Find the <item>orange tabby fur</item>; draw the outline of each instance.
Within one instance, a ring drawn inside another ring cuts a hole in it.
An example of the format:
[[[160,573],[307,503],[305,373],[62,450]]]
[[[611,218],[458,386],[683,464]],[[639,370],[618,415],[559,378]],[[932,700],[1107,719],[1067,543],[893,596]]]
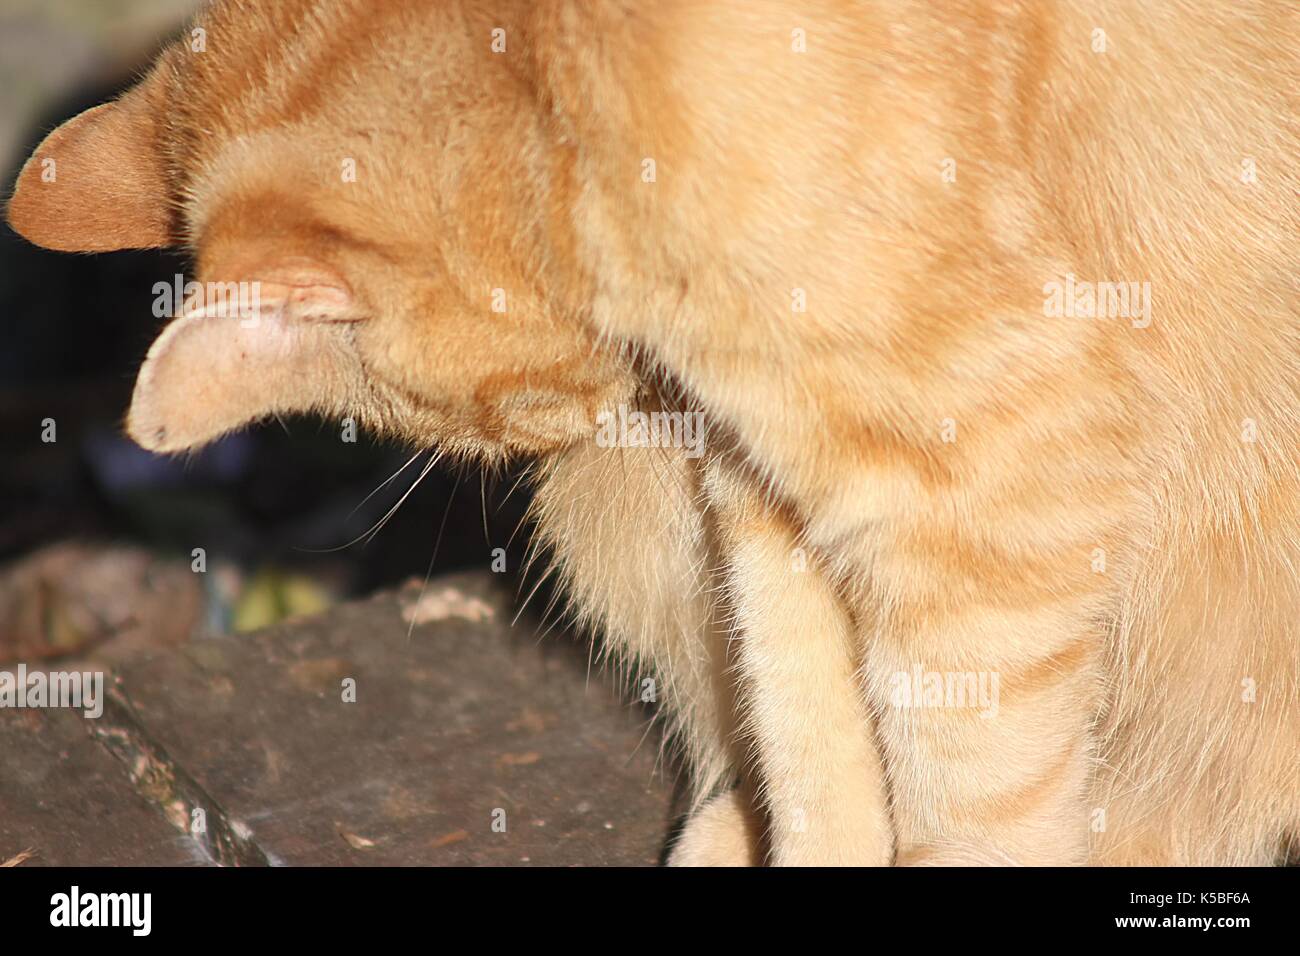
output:
[[[146,448],[180,452],[275,411],[355,415],[400,438],[485,460],[540,455],[537,522],[583,621],[602,631],[612,654],[656,675],[667,716],[693,770],[695,811],[673,855],[678,863],[1272,863],[1300,824],[1300,443],[1300,339],[1296,332],[1298,8],[1291,2],[1129,4],[1116,0],[747,2],[228,0],[205,12],[206,52],[178,44],[119,106],[79,117],[35,152],[8,210],[16,230],[49,247],[95,250],[182,241],[195,253],[200,280],[262,281],[270,293],[255,328],[209,310],[176,321],[143,367],[127,428]],[[704,411],[710,431],[702,460],[674,448],[597,448],[595,414],[622,404]],[[1043,293],[1069,276],[1081,282],[1150,282],[1151,311],[1132,320],[1053,315]],[[997,708],[898,706],[895,681],[910,672],[996,675]],[[45,183],[39,161],[52,156],[66,172]]]

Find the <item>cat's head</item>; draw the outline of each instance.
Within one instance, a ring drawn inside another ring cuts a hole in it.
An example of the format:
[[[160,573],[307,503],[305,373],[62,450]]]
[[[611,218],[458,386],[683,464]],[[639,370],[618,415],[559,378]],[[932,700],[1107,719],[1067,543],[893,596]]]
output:
[[[182,245],[191,250],[202,295],[161,333],[140,373],[126,428],[141,446],[164,453],[188,450],[267,415],[300,412],[353,417],[409,441],[475,456],[550,452],[591,433],[597,409],[628,397],[635,384],[624,360],[598,343],[582,321],[589,291],[575,266],[567,209],[578,189],[564,142],[546,128],[550,118],[524,64],[494,48],[496,25],[451,3],[278,1],[216,3],[125,97],[72,119],[49,136],[24,167],[7,211],[12,228],[40,246],[86,252]]]

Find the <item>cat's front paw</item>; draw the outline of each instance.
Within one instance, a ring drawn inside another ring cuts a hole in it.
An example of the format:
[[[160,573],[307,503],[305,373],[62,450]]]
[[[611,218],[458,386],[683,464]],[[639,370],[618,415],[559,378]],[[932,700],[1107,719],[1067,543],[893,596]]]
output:
[[[755,811],[744,791],[737,789],[716,795],[691,815],[669,853],[667,861],[669,866],[701,867],[706,866],[739,867],[760,865],[763,857],[763,827],[761,815]]]

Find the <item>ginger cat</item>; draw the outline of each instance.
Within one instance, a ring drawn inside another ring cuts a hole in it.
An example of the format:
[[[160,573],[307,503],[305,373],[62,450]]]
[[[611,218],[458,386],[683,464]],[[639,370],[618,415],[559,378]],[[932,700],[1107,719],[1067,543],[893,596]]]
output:
[[[356,415],[386,434],[484,461],[538,457],[537,524],[581,620],[602,632],[611,656],[649,673],[693,773],[693,807],[673,863],[1269,864],[1300,831],[1300,294],[1296,280],[1300,7],[1292,0],[951,0],[712,0],[229,0],[212,5],[134,91],[57,129],[24,168],[7,213],[16,231],[51,249],[91,251],[183,244],[194,253],[198,279],[260,288],[253,310],[199,304],[168,326],[144,362],[126,428],[143,447],[180,453],[274,412]],[[701,457],[671,442],[605,447],[593,437],[601,414],[617,408],[701,415],[709,428]]]

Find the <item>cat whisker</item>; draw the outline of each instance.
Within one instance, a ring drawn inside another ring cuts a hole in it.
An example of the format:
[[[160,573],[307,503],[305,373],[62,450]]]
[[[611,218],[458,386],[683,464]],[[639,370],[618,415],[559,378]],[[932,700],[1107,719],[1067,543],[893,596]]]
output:
[[[435,565],[453,502],[461,481],[461,477],[459,474],[448,499],[448,503],[443,516],[435,543],[417,599],[417,603],[423,599]],[[412,638],[416,617],[412,616],[407,635],[408,643]],[[422,478],[432,464],[442,457],[438,455],[419,477]],[[421,480],[417,478],[416,484]]]
[[[408,490],[401,497],[370,530],[355,540],[364,539],[367,545],[381,531],[434,467],[443,458],[443,452],[432,455]]]
[[[397,470],[361,500],[355,508],[350,512],[345,520],[350,519],[368,502],[378,493],[390,484],[416,460],[425,450],[423,449],[416,452],[401,466]]]

